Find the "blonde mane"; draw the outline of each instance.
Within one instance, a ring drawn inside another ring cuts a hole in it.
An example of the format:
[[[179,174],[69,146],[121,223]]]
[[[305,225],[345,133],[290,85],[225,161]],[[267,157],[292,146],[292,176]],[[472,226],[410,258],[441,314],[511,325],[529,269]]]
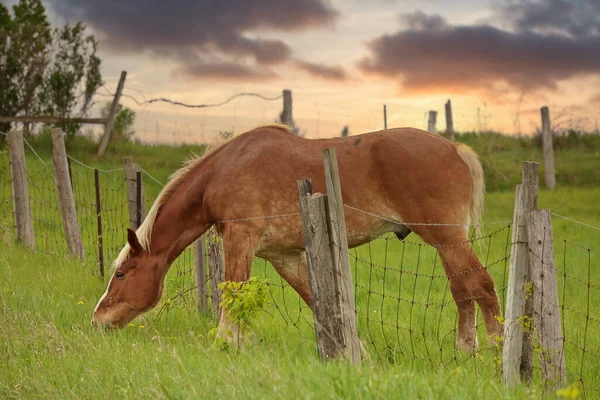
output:
[[[192,155],[192,157],[185,161],[183,167],[173,173],[170,177],[166,186],[162,189],[144,220],[136,231],[136,235],[142,248],[149,251],[151,235],[160,207],[164,205],[178,187],[185,176],[192,170],[208,155],[213,153],[240,135],[234,135],[224,141],[208,147],[202,156]],[[115,260],[112,265],[113,269],[117,268],[125,262],[129,258],[131,247],[127,242]],[[292,132],[289,126],[282,124],[269,124],[254,129],[265,128],[272,128],[283,129],[289,132]]]

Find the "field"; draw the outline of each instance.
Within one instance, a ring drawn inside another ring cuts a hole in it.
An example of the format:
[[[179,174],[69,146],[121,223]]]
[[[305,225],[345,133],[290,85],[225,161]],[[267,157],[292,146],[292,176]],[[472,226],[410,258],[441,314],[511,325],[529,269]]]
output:
[[[46,238],[38,252],[32,252],[13,242],[6,186],[6,155],[0,152],[0,226],[4,234],[0,246],[0,398],[211,398],[216,397],[259,398],[540,398],[543,392],[536,369],[536,384],[506,391],[499,376],[497,349],[486,347],[483,326],[479,327],[481,350],[475,354],[462,354],[454,350],[456,313],[436,253],[411,234],[404,244],[388,236],[350,253],[355,277],[359,331],[369,357],[357,368],[341,362],[323,363],[318,359],[311,314],[263,261],[256,260],[253,274],[269,278],[272,296],[263,314],[253,323],[254,331],[241,352],[215,349],[209,332],[217,323],[212,316],[196,312],[192,293],[178,295],[193,283],[189,251],[171,269],[163,302],[154,310],[119,332],[100,332],[89,325],[91,313],[106,284],[98,275],[94,254],[93,174],[85,167],[73,164],[73,180],[80,214],[88,256],[84,264],[65,255],[65,246],[55,238],[62,230],[53,200],[52,179],[42,179],[48,171],[35,155],[27,154],[30,177],[41,178],[32,192],[37,236]],[[564,324],[568,379],[593,399],[600,389],[599,314],[593,307],[600,299],[600,272],[598,268],[600,231],[555,216],[553,220],[559,287]],[[539,160],[539,153],[529,139],[520,141],[493,135],[463,136],[481,154],[489,187],[485,216],[487,236],[473,245],[495,278],[502,299],[505,284],[515,183],[519,181],[520,160]],[[599,141],[565,143],[557,154],[558,190],[541,190],[538,206],[594,226],[600,226]],[[93,145],[83,140],[69,144],[69,154],[82,162],[108,170],[121,167],[121,157],[130,155],[162,183],[191,151],[202,152],[203,148],[129,145],[114,149],[110,158],[100,162],[91,156]],[[127,217],[123,210],[122,170],[101,173],[106,204],[108,259],[116,253],[123,242]],[[31,142],[41,158],[47,161],[52,153],[44,136]],[[144,177],[147,198],[153,198],[161,186]]]

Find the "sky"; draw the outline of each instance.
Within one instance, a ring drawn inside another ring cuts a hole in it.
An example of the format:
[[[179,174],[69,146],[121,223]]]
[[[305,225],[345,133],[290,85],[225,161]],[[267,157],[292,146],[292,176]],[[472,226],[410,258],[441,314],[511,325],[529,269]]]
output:
[[[509,134],[531,134],[540,126],[540,107],[549,106],[553,124],[556,128],[595,129],[600,110],[600,1],[596,0],[224,0],[199,1],[179,0],[48,0],[43,2],[54,25],[82,20],[98,40],[105,86],[97,98],[99,104],[110,99],[101,95],[114,91],[121,69],[128,72],[123,103],[137,111],[136,130],[140,138],[150,141],[187,141],[208,140],[220,131],[242,131],[277,120],[282,100],[269,101],[254,97],[241,97],[219,108],[187,109],[159,103],[136,105],[157,96],[192,104],[219,103],[238,93],[250,92],[276,98],[284,88],[293,91],[294,121],[306,137],[337,137],[345,124],[352,135],[383,128],[383,107],[386,103],[388,127],[407,126],[426,128],[429,109],[438,111],[438,131],[445,128],[444,103],[451,98],[455,129],[462,131],[494,129]]]

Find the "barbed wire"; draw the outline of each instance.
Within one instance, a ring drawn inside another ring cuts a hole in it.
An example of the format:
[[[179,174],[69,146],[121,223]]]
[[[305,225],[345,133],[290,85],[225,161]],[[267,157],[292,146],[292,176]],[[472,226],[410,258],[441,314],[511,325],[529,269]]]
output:
[[[257,93],[249,92],[242,92],[234,95],[219,103],[195,104],[190,104],[179,101],[173,100],[163,97],[154,98],[147,100],[139,101],[134,97],[125,93],[120,96],[128,98],[135,102],[139,106],[160,102],[168,103],[176,106],[180,106],[188,108],[209,108],[222,106],[229,103],[233,100],[239,97],[256,97],[268,101],[273,101],[281,99],[284,95],[281,95],[270,97]],[[107,97],[111,96],[114,97],[115,93],[111,93],[104,85],[103,88],[108,91],[108,94],[97,93],[97,95]]]
[[[572,218],[567,217],[556,213],[555,212],[551,212],[551,214],[555,216],[578,224],[586,227],[600,231],[600,227],[598,227],[579,221]]]

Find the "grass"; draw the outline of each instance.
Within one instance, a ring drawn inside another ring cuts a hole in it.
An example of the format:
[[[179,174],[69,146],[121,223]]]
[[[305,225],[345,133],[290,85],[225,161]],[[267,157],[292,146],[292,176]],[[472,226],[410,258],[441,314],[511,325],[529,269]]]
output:
[[[0,213],[0,377],[0,398],[198,398],[223,396],[241,398],[488,398],[538,398],[543,393],[538,378],[534,386],[505,390],[498,375],[498,353],[484,347],[476,354],[461,354],[454,350],[456,311],[435,252],[411,235],[404,244],[388,236],[352,252],[360,335],[370,357],[358,368],[341,362],[325,363],[318,360],[310,310],[303,307],[297,295],[278,278],[269,265],[257,259],[253,274],[267,277],[271,283],[271,300],[254,326],[255,333],[242,352],[218,351],[207,333],[216,325],[213,317],[195,311],[193,293],[179,294],[193,285],[191,252],[186,251],[169,271],[165,296],[160,306],[120,332],[99,332],[89,325],[90,314],[107,283],[98,276],[95,258],[96,244],[93,172],[73,163],[73,179],[88,261],[83,264],[66,256],[50,165],[44,166],[35,156],[28,154],[29,178],[35,182],[31,191],[39,250],[33,253],[13,243],[11,213]],[[569,383],[581,381],[590,399],[600,387],[600,364],[598,360],[600,317],[593,307],[600,300],[598,254],[585,249],[598,249],[600,232],[554,216],[556,258],[561,302],[569,307],[562,310],[565,332]],[[80,137],[70,144],[70,156],[106,170],[121,167],[121,155],[135,154],[136,161],[163,183],[190,150],[202,152],[202,148],[151,147],[131,144],[121,153],[101,162],[93,157],[93,145]],[[559,178],[559,190],[540,192],[539,207],[550,207],[552,211],[600,227],[600,189],[567,187]],[[121,171],[101,173],[106,253],[109,260],[121,247],[128,222]],[[507,247],[511,241],[505,224],[488,225],[484,248],[474,247],[488,266],[501,293],[506,281]],[[482,135],[476,139],[483,160],[509,176],[506,185],[512,184],[519,167],[506,160],[509,151],[496,147],[505,139]],[[495,182],[487,197],[486,223],[512,220],[513,189],[505,190]],[[7,182],[6,153],[0,153],[0,204],[3,210],[11,207]],[[581,152],[582,176],[593,174],[593,150]],[[42,136],[31,142],[44,161],[51,159],[47,144]],[[145,176],[145,191],[149,200],[159,192],[160,186]],[[534,159],[535,151],[527,147],[513,152],[523,159]],[[486,343],[481,322],[479,328],[480,343]],[[566,151],[574,160],[578,149]],[[515,145],[508,140],[503,146]]]

